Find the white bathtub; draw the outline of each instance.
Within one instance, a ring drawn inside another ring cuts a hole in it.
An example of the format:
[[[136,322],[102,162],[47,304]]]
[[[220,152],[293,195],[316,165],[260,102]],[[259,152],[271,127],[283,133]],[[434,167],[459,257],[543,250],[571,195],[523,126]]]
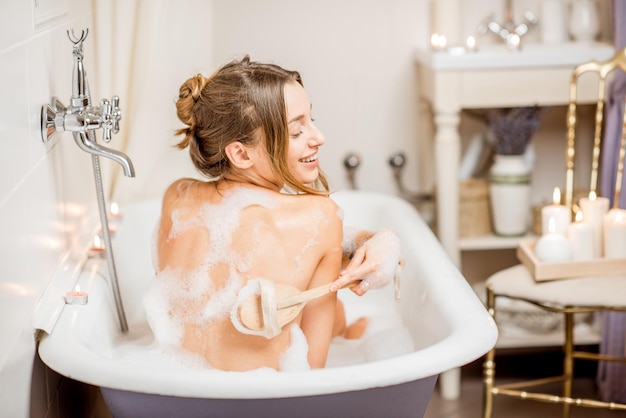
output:
[[[161,361],[150,360],[150,337],[145,335],[146,327],[141,300],[153,276],[150,258],[150,239],[159,211],[159,201],[144,202],[121,207],[124,215],[114,239],[117,269],[130,329],[129,335],[120,334],[105,263],[99,259],[88,261],[78,279],[79,287],[89,293],[89,303],[83,306],[65,305],[53,329],[39,343],[39,354],[45,364],[64,376],[100,387],[114,417],[271,417],[422,417],[439,373],[467,364],[487,352],[496,343],[497,333],[496,326],[464,278],[446,256],[439,243],[411,205],[393,196],[367,192],[342,191],[332,196],[345,212],[344,225],[368,229],[389,228],[397,232],[402,241],[406,265],[402,274],[399,302],[394,299],[393,286],[370,292],[361,299],[344,290],[341,294],[349,316],[359,315],[363,310],[377,315],[368,331],[373,333],[384,328],[385,318],[397,318],[410,333],[415,347],[413,351],[388,358],[303,372],[225,372],[196,368],[174,368]],[[128,346],[145,348],[146,354],[125,355]]]

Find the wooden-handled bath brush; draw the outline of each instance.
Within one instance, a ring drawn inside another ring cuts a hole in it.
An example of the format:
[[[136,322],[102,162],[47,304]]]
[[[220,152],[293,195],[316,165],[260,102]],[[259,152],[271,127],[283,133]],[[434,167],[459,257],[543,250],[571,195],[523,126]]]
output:
[[[240,332],[272,338],[280,334],[282,327],[296,318],[308,302],[323,296],[331,292],[329,284],[303,291],[286,284],[278,284],[266,279],[250,280],[243,290],[247,287],[257,289],[239,293],[244,296],[238,300],[231,312],[231,321]],[[343,287],[349,287],[359,281],[353,281]]]

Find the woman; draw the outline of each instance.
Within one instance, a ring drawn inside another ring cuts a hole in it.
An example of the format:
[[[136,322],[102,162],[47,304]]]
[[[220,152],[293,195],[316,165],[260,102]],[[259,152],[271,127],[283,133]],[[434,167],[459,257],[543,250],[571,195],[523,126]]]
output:
[[[268,367],[281,370],[324,367],[331,338],[336,306],[336,294],[332,293],[309,303],[300,315],[275,338],[270,339],[238,332],[230,321],[229,313],[239,291],[249,280],[263,278],[297,287],[301,291],[333,282],[339,274],[341,259],[342,223],[337,205],[328,197],[328,186],[318,167],[317,152],[326,139],[313,123],[310,104],[298,73],[274,65],[252,62],[247,58],[229,63],[208,78],[199,75],[186,81],[181,88],[177,105],[178,118],[187,126],[176,132],[183,136],[178,148],[190,148],[191,158],[198,171],[212,180],[206,182],[188,179],[179,180],[169,187],[164,195],[156,245],[157,274],[146,301],[149,322],[159,342],[200,355],[211,366],[219,369],[240,371]],[[279,193],[285,185],[298,194]]]

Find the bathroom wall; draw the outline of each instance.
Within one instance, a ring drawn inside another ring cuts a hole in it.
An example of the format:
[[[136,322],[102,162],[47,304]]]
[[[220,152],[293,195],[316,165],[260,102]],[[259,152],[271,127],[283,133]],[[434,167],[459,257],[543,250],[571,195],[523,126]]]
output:
[[[2,169],[0,179],[0,349],[0,417],[56,417],[54,400],[48,397],[48,387],[53,388],[60,383],[52,373],[47,373],[36,359],[32,320],[37,303],[63,256],[74,257],[70,248],[76,244],[89,222],[89,214],[93,212],[95,199],[89,156],[78,149],[68,133],[46,145],[40,139],[39,126],[40,107],[54,95],[67,105],[71,92],[72,46],[64,32],[69,28],[92,27],[91,3],[80,0],[43,1],[3,0],[0,4],[0,89],[3,99],[0,105],[0,165]],[[86,42],[86,65],[92,65],[93,45],[91,35]]]
[[[428,41],[428,0],[353,0],[331,1],[275,0],[269,1],[233,0],[212,2],[212,13],[180,14],[177,9],[157,1],[161,10],[156,20],[170,30],[154,33],[160,48],[152,53],[146,66],[151,69],[141,81],[147,95],[137,107],[126,153],[133,157],[137,170],[137,181],[115,184],[112,195],[120,202],[150,196],[159,196],[170,181],[183,175],[195,175],[186,154],[170,147],[175,141],[172,132],[181,125],[176,121],[173,100],[182,81],[198,72],[209,75],[220,65],[248,54],[255,60],[270,61],[302,72],[305,85],[313,103],[316,122],[328,138],[321,151],[321,163],[335,189],[347,186],[343,160],[348,152],[359,152],[363,161],[357,172],[357,185],[362,188],[390,192],[395,192],[392,173],[386,161],[394,151],[403,151],[407,154],[406,183],[415,189],[418,183],[418,101],[413,52],[415,45]],[[180,2],[184,5],[196,2]]]

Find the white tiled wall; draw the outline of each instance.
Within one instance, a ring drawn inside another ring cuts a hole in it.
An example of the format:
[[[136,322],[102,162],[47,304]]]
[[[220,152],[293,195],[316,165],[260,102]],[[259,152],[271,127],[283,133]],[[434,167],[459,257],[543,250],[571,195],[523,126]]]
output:
[[[54,95],[67,105],[71,94],[72,46],[65,33],[66,29],[93,27],[91,2],[76,0],[1,0],[0,6],[0,160],[0,417],[59,417],[53,401],[57,383],[37,361],[32,322],[34,307],[48,284],[61,256],[76,239],[76,232],[94,210],[95,198],[90,157],[78,149],[68,132],[46,145],[40,140],[39,125],[40,108]],[[36,26],[33,17],[35,4],[58,6],[65,12]],[[88,38],[84,49],[93,48],[93,40]],[[86,58],[86,67],[97,65]]]

